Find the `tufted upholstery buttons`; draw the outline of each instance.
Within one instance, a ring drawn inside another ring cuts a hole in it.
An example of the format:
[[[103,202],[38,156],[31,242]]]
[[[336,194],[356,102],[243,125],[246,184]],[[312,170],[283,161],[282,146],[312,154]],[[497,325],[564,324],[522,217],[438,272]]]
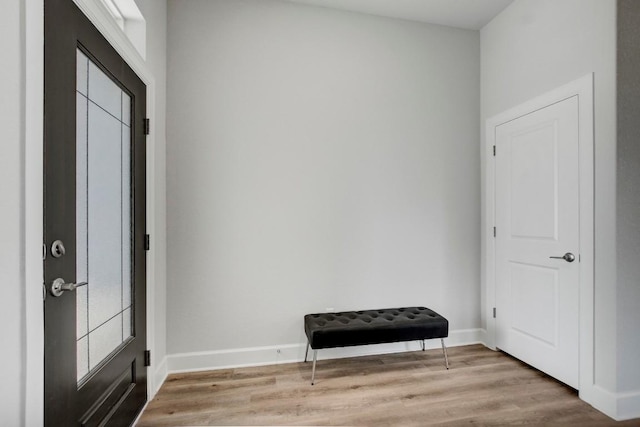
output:
[[[305,329],[311,348],[316,349],[383,343],[448,337],[448,321],[436,312],[424,307],[404,307],[402,308],[355,311],[350,312],[309,314],[304,317]]]

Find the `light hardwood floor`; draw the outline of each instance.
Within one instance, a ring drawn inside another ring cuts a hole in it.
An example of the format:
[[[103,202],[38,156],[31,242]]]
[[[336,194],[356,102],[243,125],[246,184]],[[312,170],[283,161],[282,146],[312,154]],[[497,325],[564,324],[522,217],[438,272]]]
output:
[[[318,360],[315,386],[310,385],[311,363],[301,363],[170,375],[153,401],[149,404],[138,423],[140,427],[224,425],[339,425],[398,426],[523,425],[640,426],[640,419],[617,423],[579,399],[576,391],[507,355],[492,351],[480,345],[449,348],[450,371],[445,369],[441,350],[435,350],[334,360]]]

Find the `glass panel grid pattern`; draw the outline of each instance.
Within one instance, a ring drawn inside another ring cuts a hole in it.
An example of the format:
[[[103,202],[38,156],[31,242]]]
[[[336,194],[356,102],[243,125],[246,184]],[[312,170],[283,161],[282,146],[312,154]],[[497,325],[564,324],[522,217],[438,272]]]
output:
[[[77,378],[79,385],[87,378],[132,335],[132,278],[131,256],[132,252],[131,201],[131,135],[130,122],[131,98],[84,54],[78,49],[77,60],[76,181],[76,235],[77,257],[76,282],[88,282],[87,286],[78,288],[76,292],[77,322]]]

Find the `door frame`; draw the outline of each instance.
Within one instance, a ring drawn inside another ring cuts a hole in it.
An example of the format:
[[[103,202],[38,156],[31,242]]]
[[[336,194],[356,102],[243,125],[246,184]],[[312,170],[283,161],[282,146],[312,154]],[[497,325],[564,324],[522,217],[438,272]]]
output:
[[[24,208],[24,245],[21,249],[24,255],[25,303],[24,331],[25,339],[25,364],[23,396],[25,425],[44,425],[44,334],[42,245],[43,241],[43,193],[44,49],[44,0],[31,0],[23,3],[22,67],[23,71],[23,102],[20,107],[24,114]],[[147,164],[146,220],[148,233],[158,236],[156,227],[155,198],[157,176],[155,168],[156,149],[154,126],[156,122],[155,117],[156,83],[152,72],[131,42],[115,22],[106,8],[100,2],[89,0],[72,0],[146,85],[147,107],[146,117],[150,119],[151,131],[147,138],[146,160]],[[146,254],[147,268],[147,347],[156,355],[155,330],[155,288],[157,263],[155,259],[156,255],[157,239],[151,238],[150,249]],[[149,401],[154,397],[162,379],[156,376],[160,363],[152,358],[148,373],[147,392]]]
[[[486,343],[489,348],[496,349],[496,321],[493,317],[493,309],[496,305],[496,248],[493,230],[495,223],[495,158],[493,154],[493,148],[496,143],[496,127],[507,122],[573,96],[578,96],[579,122],[579,176],[580,182],[579,195],[580,237],[579,250],[580,257],[579,270],[579,388],[580,398],[590,403],[594,382],[594,208],[594,133],[593,72],[578,79],[521,104],[486,120],[486,135],[483,154],[486,160],[484,192],[485,202],[483,229],[483,240],[485,276],[485,299]]]

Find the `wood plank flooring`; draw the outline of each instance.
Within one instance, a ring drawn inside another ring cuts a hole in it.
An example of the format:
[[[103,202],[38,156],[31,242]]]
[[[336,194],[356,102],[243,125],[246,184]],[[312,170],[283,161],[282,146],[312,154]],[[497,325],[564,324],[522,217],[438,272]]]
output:
[[[145,410],[137,425],[141,427],[225,425],[325,425],[394,426],[529,425],[640,426],[640,419],[617,423],[579,399],[576,391],[511,357],[499,352],[494,352],[480,345],[449,348],[450,371],[445,369],[441,350],[434,350],[333,360],[318,360],[315,386],[310,385],[311,363],[301,363],[170,375],[157,395]]]

